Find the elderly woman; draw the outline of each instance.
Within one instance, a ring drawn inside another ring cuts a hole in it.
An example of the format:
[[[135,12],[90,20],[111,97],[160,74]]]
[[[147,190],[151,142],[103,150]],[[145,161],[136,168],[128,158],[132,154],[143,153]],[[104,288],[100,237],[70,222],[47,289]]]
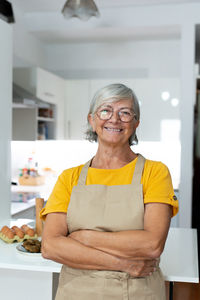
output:
[[[131,89],[121,84],[112,84],[99,90],[96,94],[91,104],[88,116],[88,125],[87,138],[91,141],[98,141],[98,149],[96,155],[86,164],[65,170],[59,177],[45,208],[41,212],[41,218],[46,217],[42,240],[42,253],[43,257],[63,264],[60,276],[56,300],[89,300],[100,299],[108,300],[112,299],[119,300],[138,299],[165,300],[165,289],[164,282],[159,265],[159,258],[164,248],[170,224],[171,217],[177,213],[178,206],[167,167],[163,163],[145,159],[142,155],[134,153],[130,147],[133,143],[137,141],[136,130],[139,124],[140,114],[137,98]]]

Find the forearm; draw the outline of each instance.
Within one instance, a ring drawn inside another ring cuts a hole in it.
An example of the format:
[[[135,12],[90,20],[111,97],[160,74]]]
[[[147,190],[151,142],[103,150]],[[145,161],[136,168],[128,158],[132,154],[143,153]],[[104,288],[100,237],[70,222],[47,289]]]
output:
[[[74,268],[85,269],[112,270],[121,271],[126,268],[125,265],[125,261],[115,256],[93,248],[84,245],[75,240],[74,240],[69,237],[60,236],[58,237],[54,237],[43,241],[42,252],[43,257],[49,259],[53,260],[59,263],[65,264],[69,266]]]
[[[142,258],[146,259],[151,258],[156,258],[160,256],[164,248],[165,243],[169,229],[172,211],[171,207],[169,205],[165,204],[154,203],[145,205],[144,224],[144,230],[134,230],[115,232],[102,232],[91,230],[82,230],[75,232],[73,232],[70,236],[83,244],[106,252],[120,257],[135,259],[138,258]]]
[[[143,258],[145,259],[158,257],[162,251],[161,247],[153,234],[147,231],[143,230],[138,230],[115,232],[105,232],[91,231],[87,231],[86,236],[82,242],[89,246],[106,252],[119,257],[130,258]]]
[[[67,265],[72,268],[94,270],[103,270],[122,271],[128,273],[133,277],[144,277],[149,275],[156,270],[157,264],[156,260],[135,260],[124,258],[120,258],[105,252],[92,248],[86,246],[76,241],[69,237],[60,236],[60,237],[51,238],[49,241],[43,241],[42,254],[44,258],[51,259],[57,262]]]

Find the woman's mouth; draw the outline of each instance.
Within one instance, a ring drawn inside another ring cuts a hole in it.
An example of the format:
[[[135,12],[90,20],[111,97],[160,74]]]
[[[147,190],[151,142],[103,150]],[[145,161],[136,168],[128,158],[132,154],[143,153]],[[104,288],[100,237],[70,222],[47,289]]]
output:
[[[124,129],[117,128],[105,127],[104,127],[106,130],[113,132],[120,132]]]

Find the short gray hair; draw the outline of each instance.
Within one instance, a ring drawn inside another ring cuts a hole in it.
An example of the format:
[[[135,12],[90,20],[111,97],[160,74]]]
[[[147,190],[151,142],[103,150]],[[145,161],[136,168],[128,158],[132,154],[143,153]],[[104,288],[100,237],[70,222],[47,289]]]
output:
[[[136,96],[132,89],[129,88],[123,84],[118,83],[114,83],[104,87],[97,91],[93,98],[91,103],[90,106],[88,115],[90,114],[93,116],[101,105],[105,103],[109,103],[116,102],[123,99],[128,99],[132,100],[134,113],[135,113],[135,118],[138,122],[140,119],[140,109],[137,97]],[[89,122],[88,121],[87,128],[88,126],[86,133],[86,139],[93,143],[93,141],[97,142],[98,138],[97,134],[93,131],[91,126]],[[132,136],[129,139],[129,145],[137,144],[138,140],[135,131]]]

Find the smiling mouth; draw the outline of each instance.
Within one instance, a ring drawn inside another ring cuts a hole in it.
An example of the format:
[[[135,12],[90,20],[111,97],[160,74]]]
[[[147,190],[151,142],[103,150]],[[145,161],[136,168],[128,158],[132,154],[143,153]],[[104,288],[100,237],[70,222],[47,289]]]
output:
[[[114,128],[104,127],[105,129],[111,132],[120,132],[124,129],[117,128]]]

